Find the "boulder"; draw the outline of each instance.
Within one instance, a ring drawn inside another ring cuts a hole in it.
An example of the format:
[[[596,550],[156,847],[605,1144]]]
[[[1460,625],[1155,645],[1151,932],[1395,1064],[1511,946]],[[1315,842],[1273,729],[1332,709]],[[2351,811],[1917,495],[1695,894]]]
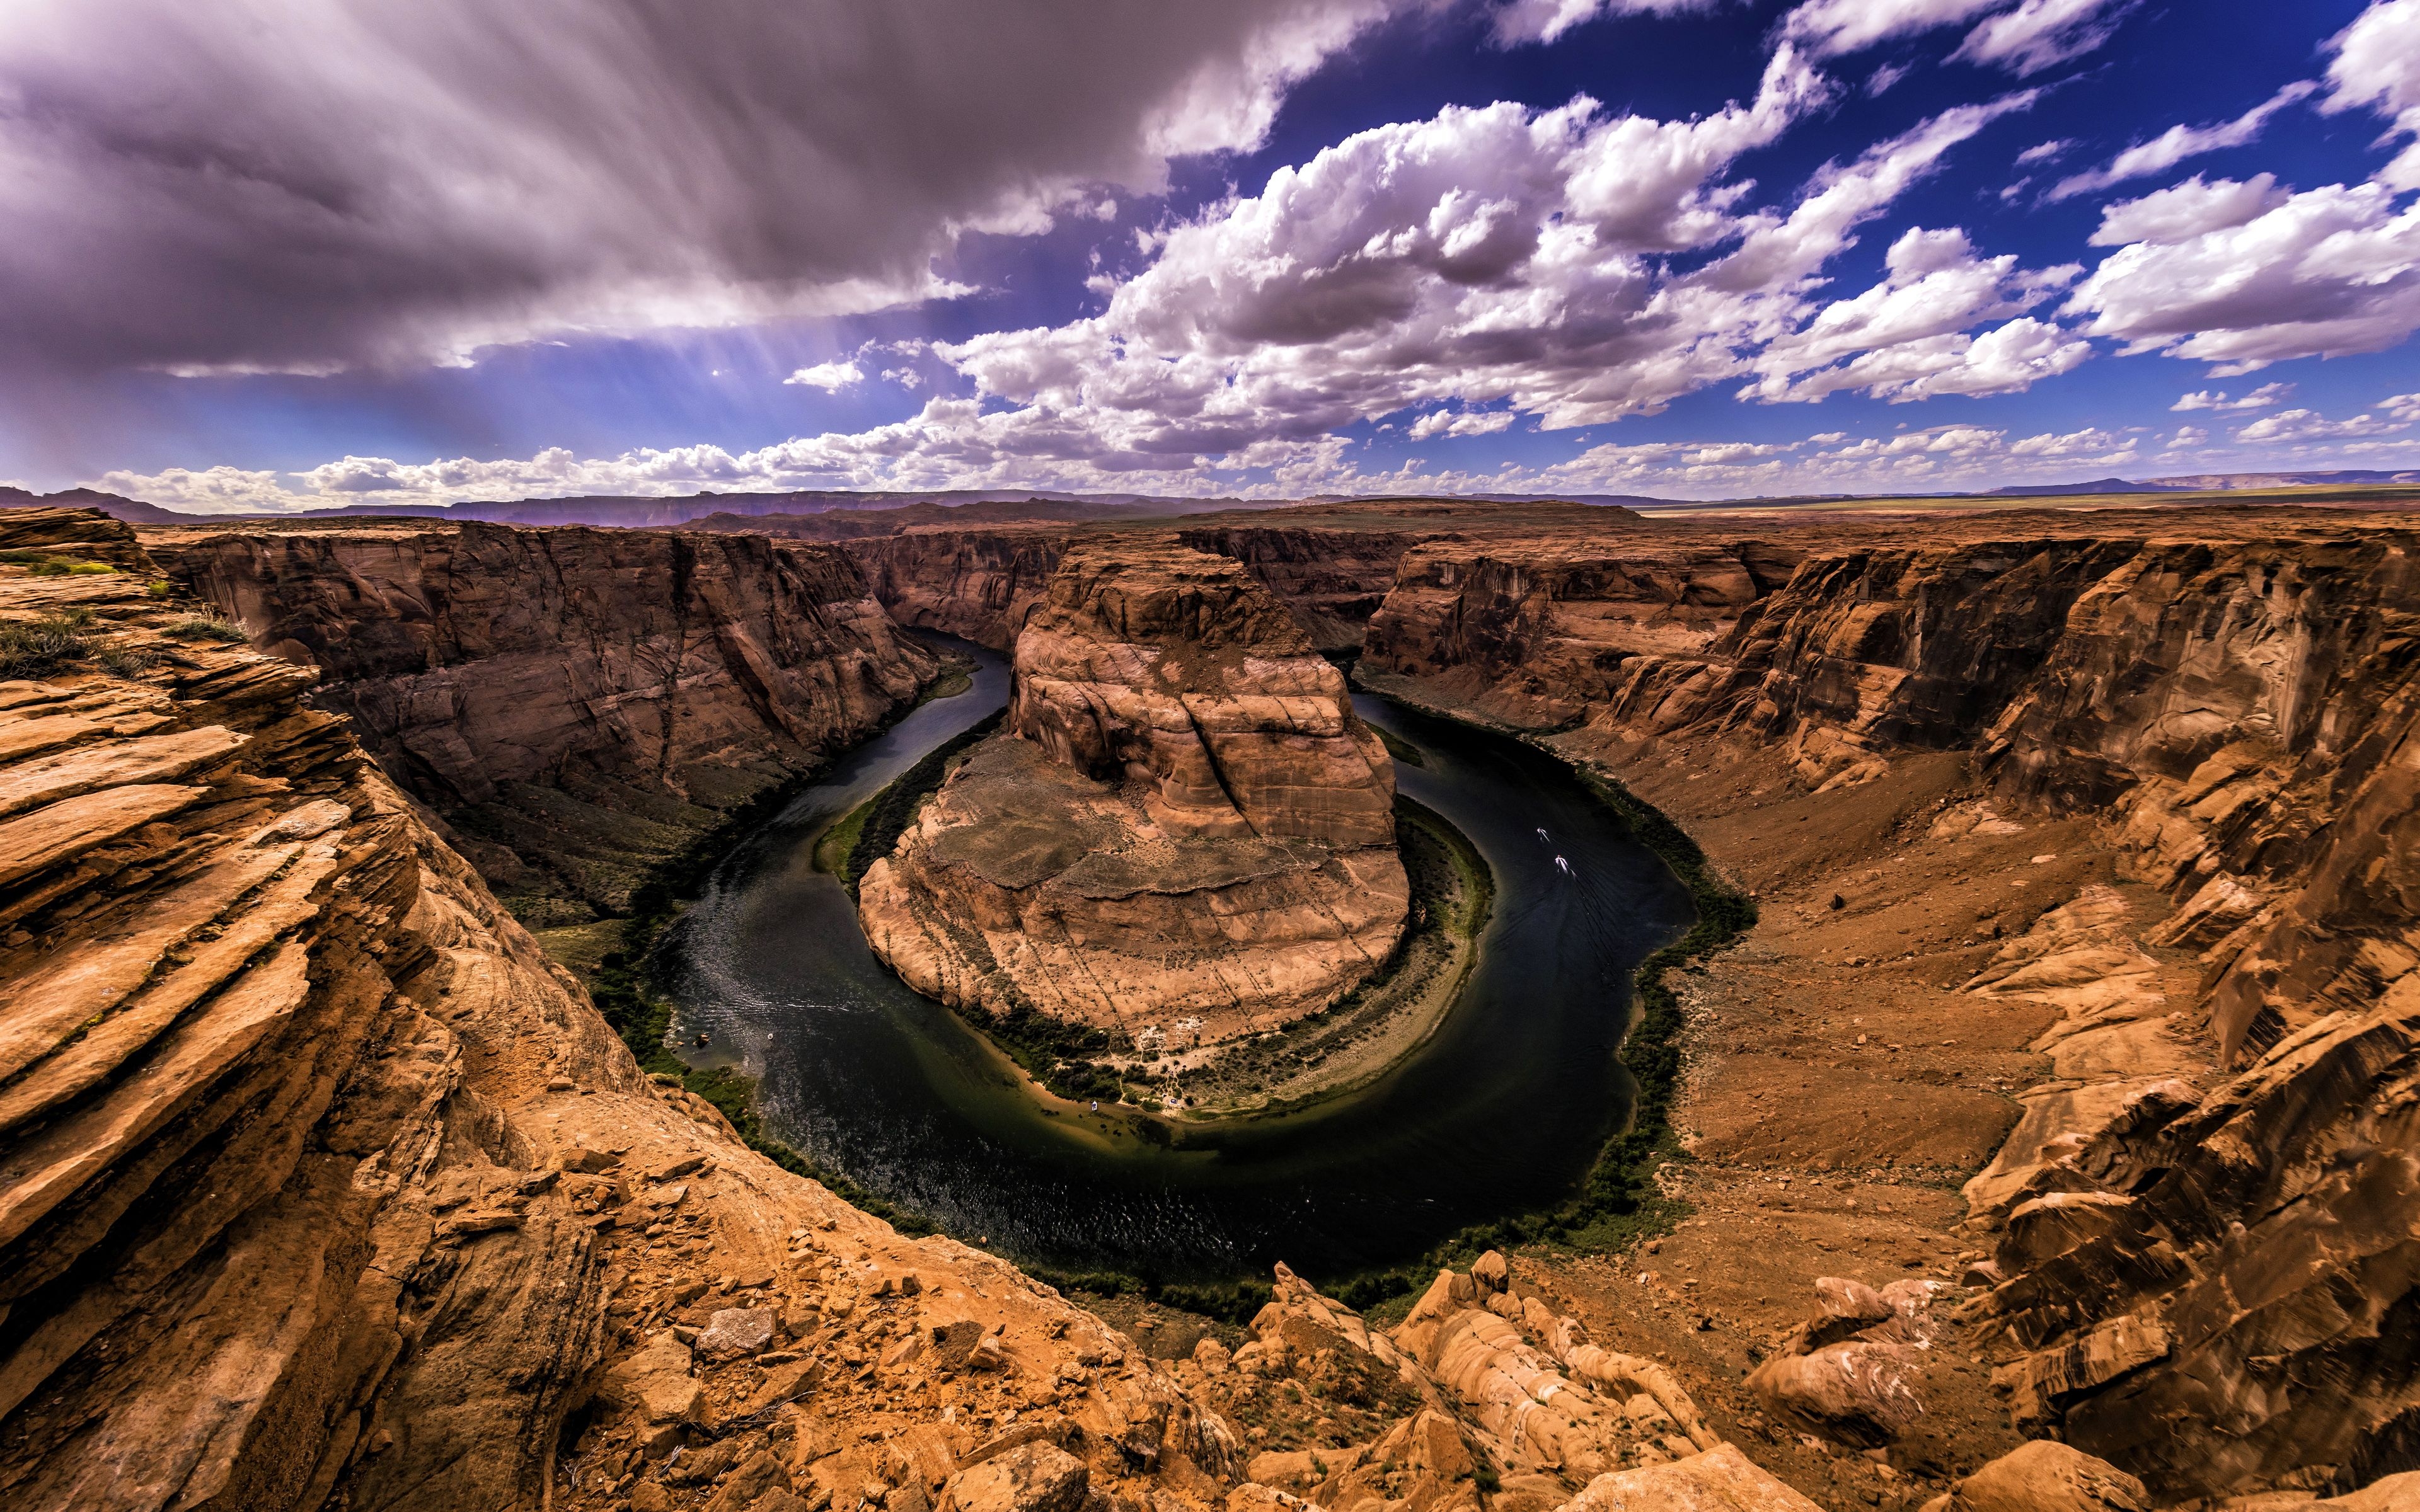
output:
[[[1924,1412],[1914,1387],[1921,1358],[1916,1350],[1900,1344],[1854,1341],[1832,1345],[1807,1354],[1775,1357],[1752,1372],[1745,1382],[1762,1405],[1776,1417],[1802,1431],[1855,1448],[1880,1448],[1895,1442]]]
[[[704,1388],[691,1375],[691,1350],[670,1332],[664,1332],[613,1367],[601,1383],[598,1394],[603,1399],[637,1411],[649,1424],[699,1423]]]
[[[1078,1512],[1089,1491],[1089,1472],[1083,1463],[1048,1443],[1035,1442],[1022,1444],[952,1476],[943,1489],[942,1512]]]
[[[769,1452],[761,1450],[739,1462],[719,1487],[713,1499],[707,1504],[707,1512],[745,1512],[752,1507],[759,1506],[768,1492],[789,1493],[792,1483],[781,1460]]]
[[[1562,1512],[1821,1512],[1817,1504],[1760,1468],[1734,1445],[1726,1444],[1667,1463],[1599,1475],[1565,1505]]]
[[[1960,1481],[1947,1497],[1929,1504],[1928,1512],[2144,1512],[2151,1505],[2142,1482],[2103,1460],[2053,1441],[2037,1440],[2024,1443]]]
[[[1897,1315],[1891,1303],[1872,1288],[1853,1279],[1827,1276],[1817,1278],[1818,1312],[1802,1325],[1790,1352],[1807,1353],[1848,1339],[1866,1329],[1889,1320]]]
[[[698,1352],[709,1359],[719,1361],[763,1352],[773,1345],[778,1317],[771,1308],[727,1308],[714,1312],[697,1342]]]

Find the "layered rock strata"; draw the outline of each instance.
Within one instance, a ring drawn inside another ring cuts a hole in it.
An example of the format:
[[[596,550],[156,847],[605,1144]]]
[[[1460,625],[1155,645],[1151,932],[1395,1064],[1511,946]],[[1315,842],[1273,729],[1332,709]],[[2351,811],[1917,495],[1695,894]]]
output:
[[[1171,547],[1125,542],[1070,550],[1019,633],[1006,730],[967,756],[891,856],[869,869],[860,887],[860,910],[876,952],[919,990],[956,1005],[1007,1012],[1020,1006],[1132,1037],[1140,1046],[1179,1049],[1271,1027],[1329,1004],[1384,963],[1404,925],[1409,887],[1394,845],[1392,765],[1381,743],[1352,711],[1343,681],[1271,594],[1233,561]]]
[[[1001,652],[1012,648],[1024,620],[1057,567],[1068,537],[1065,531],[1041,527],[976,532],[938,529],[908,530],[885,538],[849,543],[846,549],[862,569],[874,594],[901,625],[940,631]]]
[[[1808,549],[1786,580],[1714,605],[1692,645],[1655,644],[1637,631],[1634,592],[1561,578],[1544,593],[1529,585],[1579,547],[1431,544],[1416,550],[1373,627],[1368,663],[1409,690],[1557,737],[1634,779],[1681,749],[1760,772],[1761,750],[1778,750],[1784,795],[1931,781],[1928,752],[1962,753],[1996,805],[1942,813],[1933,840],[2081,815],[2111,883],[2084,886],[1963,972],[1962,995],[2036,1012],[2029,1048],[2042,1058],[2006,1145],[1966,1188],[1971,1225],[1998,1249],[1971,1314],[2018,1425],[2114,1460],[2161,1501],[2288,1485],[2349,1489],[2407,1464],[2420,1440],[2420,1356],[2407,1337],[2420,1297],[2412,1247],[2420,1142],[2397,1111],[2414,1097],[2420,1030],[2411,1007],[2420,918],[2402,856],[2410,822],[2414,536],[2400,520],[2312,516],[2071,519],[2039,532],[1993,534],[1987,519],[1946,529],[1947,542],[1860,544],[1854,530],[1788,532]],[[1679,576],[1703,557],[1676,546],[1609,553]]]
[[[1397,530],[1349,530],[1262,522],[1173,530],[1130,526],[1078,532],[1064,526],[918,527],[880,538],[850,541],[846,548],[863,569],[876,594],[903,625],[937,630],[1007,651],[1068,546],[1082,541],[1137,540],[1156,548],[1170,543],[1238,560],[1290,609],[1318,649],[1343,650],[1360,646],[1366,625],[1395,581],[1396,562],[1418,536]]]
[[[249,627],[256,648],[319,671],[318,705],[347,715],[387,773],[458,827],[469,855],[532,922],[573,922],[624,908],[639,877],[750,796],[865,736],[909,702],[939,669],[934,655],[898,631],[849,559],[836,548],[754,537],[571,529],[538,531],[473,524],[440,531],[223,534],[162,548],[176,576]]]
[[[1289,609],[1321,650],[1357,650],[1362,644],[1368,624],[1396,581],[1398,561],[1418,537],[1406,532],[1254,524],[1190,528],[1175,532],[1178,543],[1189,548],[1229,557],[1240,562]]]
[[[811,1512],[836,1505],[969,1512],[1240,1512],[1307,1504],[1272,1482],[1293,1472],[1210,1404],[1323,1396],[1337,1417],[1280,1426],[1334,1456],[1335,1505],[1542,1509],[1577,1501],[1628,1508],[1805,1505],[1712,1431],[1660,1365],[1595,1350],[1570,1320],[1510,1292],[1500,1257],[1441,1282],[1393,1339],[1285,1273],[1233,1365],[1216,1344],[1168,1363],[999,1260],[945,1239],[910,1240],[749,1150],[708,1103],[644,1077],[584,997],[374,765],[344,720],[308,705],[309,669],[180,634],[194,605],[146,592],[142,555],[123,534],[93,535],[123,550],[127,574],[43,579],[0,563],[0,626],[79,609],[84,644],[39,676],[0,684],[0,1500],[26,1509],[556,1507],[586,1512]],[[1555,1406],[1540,1416],[1512,1395],[1537,1386]]]

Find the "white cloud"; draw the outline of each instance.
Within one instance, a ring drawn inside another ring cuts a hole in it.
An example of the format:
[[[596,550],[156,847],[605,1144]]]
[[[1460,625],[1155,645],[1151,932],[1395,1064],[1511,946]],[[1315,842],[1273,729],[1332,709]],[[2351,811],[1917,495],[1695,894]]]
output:
[[[2195,155],[2245,146],[2256,140],[2274,114],[2318,91],[2317,83],[2300,80],[2282,88],[2270,99],[2233,120],[2208,127],[2174,126],[2156,137],[2120,151],[2105,167],[2062,179],[2046,196],[2055,202],[2102,190],[2131,179],[2157,175]]]
[[[2170,407],[2171,412],[2213,411],[2224,412],[2245,411],[2272,407],[2282,402],[2295,391],[2296,384],[2273,381],[2233,399],[2224,391],[2199,391],[2184,394]]]
[[[1997,65],[2024,78],[2097,49],[2108,39],[2135,0],[2023,0],[2014,9],[1987,19],[1970,33],[1953,57],[1980,65]]]
[[[1742,390],[1742,396],[1776,401],[1813,401],[1853,388],[1901,401],[1951,393],[1975,394],[2021,391],[2039,378],[2068,371],[2090,357],[2089,345],[2029,316],[2011,320],[2062,289],[2082,272],[2074,266],[2039,271],[2024,270],[2013,255],[1978,259],[1963,231],[1910,228],[1889,249],[1885,280],[1860,294],[1826,304],[1804,327],[1769,344],[1751,363],[1761,378]],[[1964,332],[1992,319],[2008,322],[1978,338]]]
[[[833,360],[809,367],[799,368],[783,380],[783,384],[814,387],[832,393],[863,381],[864,374],[852,360]]]
[[[2242,225],[2286,203],[2291,193],[2278,189],[2273,175],[2261,174],[2244,182],[2224,179],[2209,184],[2199,176],[2137,199],[2105,206],[2101,225],[2088,240],[2095,246],[2121,246],[2134,242],[2179,243],[2210,233]]]
[[[2265,416],[2237,428],[2232,434],[2239,444],[2301,441],[2381,435],[2402,427],[2407,422],[2381,420],[2367,412],[2340,421],[2331,421],[2309,409],[2294,409]]]
[[[1360,471],[1340,436],[1255,442],[1226,470],[1156,467],[1149,459],[1092,452],[1080,430],[1055,433],[1071,446],[1050,454],[1030,431],[1032,422],[962,400],[933,400],[913,419],[863,432],[802,439],[737,455],[710,446],[636,450],[615,457],[582,458],[557,448],[520,461],[459,458],[418,464],[353,456],[294,475],[225,468],[107,474],[96,486],[154,502],[214,512],[297,509],[342,502],[429,503],[452,500],[577,494],[666,495],[713,488],[853,487],[1040,487],[1285,498],[1315,493],[1636,491],[1697,498],[1840,492],[1972,491],[2010,483],[2055,480],[2140,466],[2149,447],[2168,462],[2191,453],[2198,467],[2348,464],[2407,454],[2414,443],[2397,435],[2420,418],[2420,394],[2409,394],[2341,422],[2299,409],[2261,418],[2214,447],[2207,430],[2184,424],[2166,438],[2101,427],[2015,435],[2003,427],[1956,423],[1870,437],[1829,430],[1792,440],[1693,440],[1594,445],[1551,466],[1503,465],[1481,472],[1429,469],[1416,458],[1386,472]]]
[[[1536,42],[1551,42],[1573,28],[1604,14],[1645,14],[1668,15],[1711,8],[1721,0],[1500,0],[1492,15],[1492,33],[1499,45],[1509,46]]]
[[[2328,45],[2335,54],[2327,73],[2331,92],[2319,108],[2330,115],[2364,106],[2394,120],[2391,133],[2420,138],[2420,0],[2378,0]],[[2379,180],[2400,190],[2420,189],[2420,141],[2416,141],[2378,175]]]
[[[1468,437],[1497,433],[1507,429],[1514,423],[1515,415],[1510,410],[1455,412],[1440,409],[1421,416],[1409,426],[1406,433],[1410,440],[1419,440],[1441,435],[1450,437]]]
[[[2219,193],[2238,186],[2206,185],[2157,214],[2117,206],[2103,225],[2144,237],[2125,243],[2076,288],[2066,312],[2090,317],[2086,333],[2123,340],[2129,354],[2154,350],[2214,364],[2212,377],[2233,377],[2290,358],[2376,351],[2396,345],[2420,327],[2420,207],[2397,211],[2393,192],[2378,184],[2331,185],[2277,199],[2258,196],[2268,208],[2245,221],[2233,221],[2245,201]],[[2224,199],[2234,207],[2209,225],[2185,210]]]
[[[2021,0],[2004,11],[2010,0],[1806,0],[1784,18],[1780,35],[1824,57],[1849,54],[1891,40],[1981,19],[1951,56],[1980,66],[1995,66],[2025,77],[2100,47],[2136,0]]]
[[[2002,4],[2006,0],[1807,0],[1787,15],[1781,29],[1782,37],[1804,44],[1820,56],[1836,56],[1854,53],[1886,40],[1966,22]]]
[[[1869,97],[1880,97],[1904,79],[1911,70],[1911,66],[1903,64],[1885,64],[1875,69],[1865,84],[1865,93]]]
[[[2020,164],[2029,164],[2055,160],[2063,155],[2076,145],[2074,139],[2061,138],[2043,142],[2018,153],[2014,162]]]

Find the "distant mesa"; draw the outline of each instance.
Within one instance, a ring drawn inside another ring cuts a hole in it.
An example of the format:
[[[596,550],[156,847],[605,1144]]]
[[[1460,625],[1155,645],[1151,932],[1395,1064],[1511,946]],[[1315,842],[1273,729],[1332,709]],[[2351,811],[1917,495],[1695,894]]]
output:
[[[913,987],[954,1005],[1006,1014],[1020,1008],[1187,1049],[1271,1028],[1330,1005],[1384,964],[1405,925],[1409,886],[1395,846],[1393,766],[1377,735],[1352,712],[1345,682],[1271,593],[1233,560],[1172,546],[1124,542],[1069,548],[1015,640],[1013,693],[1003,732],[970,750],[888,858],[870,866],[861,885],[860,911],[875,951]]]

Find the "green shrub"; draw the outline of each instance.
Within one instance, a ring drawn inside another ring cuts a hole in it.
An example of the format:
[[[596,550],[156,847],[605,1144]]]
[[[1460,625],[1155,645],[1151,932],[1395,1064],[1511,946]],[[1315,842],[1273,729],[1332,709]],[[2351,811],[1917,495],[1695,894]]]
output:
[[[108,563],[36,549],[13,549],[0,552],[0,563],[26,567],[34,576],[94,575],[114,573],[116,569]]]

